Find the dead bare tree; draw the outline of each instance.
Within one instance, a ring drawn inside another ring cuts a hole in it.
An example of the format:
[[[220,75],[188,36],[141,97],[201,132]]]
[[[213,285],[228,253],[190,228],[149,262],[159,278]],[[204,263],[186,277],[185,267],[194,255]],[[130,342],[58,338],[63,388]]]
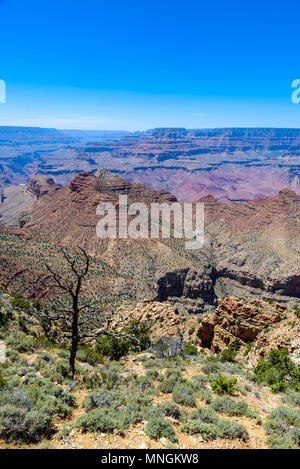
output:
[[[58,297],[50,306],[39,313],[40,319],[47,321],[49,325],[56,324],[64,334],[64,337],[70,340],[70,353],[69,360],[70,372],[73,380],[75,375],[75,364],[78,346],[89,342],[96,341],[100,336],[109,335],[122,339],[129,338],[138,342],[137,338],[124,334],[118,334],[112,333],[104,329],[99,329],[99,310],[99,298],[97,297],[90,300],[84,294],[84,283],[87,277],[90,266],[90,258],[84,248],[78,247],[78,253],[72,258],[64,248],[60,249],[66,264],[66,268],[64,273],[60,272],[51,265],[45,262],[43,263],[48,274],[48,283],[51,279],[52,285],[47,284]]]
[[[83,323],[81,317],[87,313],[87,317],[84,319],[84,323],[91,321],[95,312],[93,306],[96,302],[96,299],[90,301],[82,295],[83,283],[89,271],[90,263],[89,257],[84,249],[80,247],[78,249],[79,253],[72,258],[63,247],[61,251],[67,267],[67,273],[59,273],[53,266],[45,262],[44,264],[47,272],[53,283],[50,288],[62,298],[52,303],[49,309],[41,313],[41,318],[48,321],[50,325],[54,324],[61,325],[61,330],[65,333],[64,337],[68,338],[71,342],[70,349],[69,363],[72,379],[75,375],[75,363],[80,337],[79,330]]]

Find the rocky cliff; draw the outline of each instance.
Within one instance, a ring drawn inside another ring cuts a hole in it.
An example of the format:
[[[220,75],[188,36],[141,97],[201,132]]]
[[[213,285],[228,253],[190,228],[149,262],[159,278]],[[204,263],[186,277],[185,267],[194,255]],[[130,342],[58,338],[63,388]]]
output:
[[[264,357],[274,348],[287,348],[292,359],[296,364],[300,364],[300,333],[299,320],[294,311],[290,310],[284,306],[273,302],[242,297],[238,298],[231,297],[218,300],[218,306],[213,315],[203,317],[203,319],[197,333],[201,346],[208,349],[213,353],[220,353],[238,340],[241,348],[238,353],[238,357],[248,361],[250,365],[255,365],[260,357]]]

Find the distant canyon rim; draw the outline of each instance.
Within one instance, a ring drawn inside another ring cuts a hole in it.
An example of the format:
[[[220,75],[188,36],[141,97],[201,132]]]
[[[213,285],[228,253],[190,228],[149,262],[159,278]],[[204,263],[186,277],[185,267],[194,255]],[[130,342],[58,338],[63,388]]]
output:
[[[91,131],[59,131],[52,129],[0,127],[0,192],[4,201],[9,196],[6,189],[12,185],[26,184],[30,175],[37,173],[53,179],[57,185],[66,185],[79,173],[84,171],[95,172],[101,167],[130,181],[144,184],[155,190],[166,190],[174,194],[179,201],[195,201],[210,194],[223,202],[246,201],[276,195],[282,188],[288,188],[300,195],[300,129],[260,128],[230,128],[205,130],[197,129],[190,130],[182,128],[158,128],[143,132]]]

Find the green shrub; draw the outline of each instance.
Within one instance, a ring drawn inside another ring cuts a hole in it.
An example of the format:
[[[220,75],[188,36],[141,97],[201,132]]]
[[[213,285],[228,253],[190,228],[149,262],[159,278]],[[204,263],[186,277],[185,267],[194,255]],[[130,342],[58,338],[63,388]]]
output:
[[[297,318],[300,318],[300,310],[299,305],[294,305],[293,310]]]
[[[122,357],[128,355],[131,345],[131,341],[127,338],[117,338],[113,336],[103,336],[98,338],[96,346],[96,352],[101,355],[109,357],[112,360],[118,360]]]
[[[97,392],[93,392],[88,395],[83,402],[83,407],[88,411],[98,408],[109,407],[117,409],[118,408],[125,403],[125,395],[118,391],[114,391],[102,390]]]
[[[11,302],[12,306],[20,310],[30,313],[31,309],[31,306],[29,302],[20,294],[16,294],[13,298]]]
[[[179,404],[191,407],[195,407],[196,406],[196,402],[191,389],[187,384],[182,383],[178,383],[174,386],[173,391],[173,398],[176,403]]]
[[[77,353],[77,358],[79,361],[86,362],[93,366],[104,363],[104,357],[102,353],[95,347],[88,345],[83,346],[85,347],[81,346],[80,347]]]
[[[159,418],[158,416],[157,418],[153,417],[155,418],[150,418],[146,426],[146,434],[150,437],[156,439],[165,438],[171,441],[172,442],[176,442],[178,441],[175,430],[174,429],[170,422],[163,418]]]
[[[218,378],[214,380],[211,384],[213,391],[219,394],[234,394],[236,391],[236,385],[237,381],[236,378],[227,378],[224,376],[220,374]]]
[[[200,421],[204,423],[207,423],[216,424],[218,420],[218,416],[214,409],[210,408],[199,408],[192,412],[191,412],[190,416],[191,420],[195,420]]]
[[[225,420],[226,419],[220,419],[216,425],[217,429],[217,433],[219,438],[228,439],[240,439],[244,441],[246,441],[249,439],[249,435],[246,429],[243,425],[237,423],[237,422]]]
[[[164,416],[168,416],[173,418],[177,420],[182,420],[183,417],[184,419],[185,413],[175,402],[171,401],[167,401],[162,403],[158,404],[157,408],[161,411]]]
[[[134,352],[136,350],[141,351],[146,350],[151,344],[150,336],[151,328],[150,323],[140,322],[136,320],[131,320],[128,327],[125,328],[123,332],[138,339],[138,342],[133,340],[131,342],[131,348]]]
[[[190,344],[186,344],[184,347],[184,352],[185,354],[190,356],[194,356],[198,355],[198,351],[196,347],[194,345]]]
[[[180,373],[178,372],[173,371],[170,373],[171,372],[166,372],[165,377],[162,382],[158,385],[158,390],[159,390],[164,393],[170,393],[174,390],[175,385],[182,382],[182,377]]]
[[[248,404],[244,401],[236,401],[230,398],[231,397],[226,397],[224,398],[217,398],[211,403],[211,407],[216,411],[222,414],[225,414],[231,416],[246,416],[249,411]]]
[[[0,373],[0,389],[4,387],[5,387],[6,383],[7,385],[7,380],[3,377],[2,373]]]
[[[5,405],[1,405],[0,410],[0,436],[7,441],[15,441],[36,442],[45,437],[50,437],[53,432],[53,427],[51,423],[51,416],[45,408],[42,413],[41,410],[28,410],[23,407],[17,407],[7,404]]]
[[[230,348],[227,348],[226,350],[225,348],[221,354],[220,358],[221,362],[234,362],[236,357],[237,352]]]
[[[202,371],[206,374],[215,373],[219,371],[220,369],[219,365],[215,362],[213,361],[209,361],[207,360],[202,366]]]
[[[288,390],[283,394],[282,399],[282,401],[285,403],[290,405],[294,407],[300,407],[300,392],[299,392],[292,390]]]
[[[114,408],[106,407],[94,409],[79,418],[75,424],[76,427],[81,429],[84,432],[100,432],[111,433],[115,431],[120,434],[124,434],[124,432],[130,425],[135,423],[141,418],[134,409],[129,408],[122,408],[118,410]]]
[[[300,412],[287,407],[281,406],[271,412],[266,421],[265,426],[266,432],[269,436],[267,440],[268,445],[275,449],[285,449],[300,448]]]
[[[198,420],[192,420],[182,425],[180,429],[184,432],[188,433],[189,434],[200,434],[204,440],[213,440],[217,438],[218,437],[217,432],[216,426],[214,424],[206,423],[203,422]]]
[[[270,386],[272,393],[281,392],[289,388],[300,392],[300,365],[296,366],[290,359],[288,355],[288,351],[285,349],[277,350],[273,349],[269,354],[266,360],[262,359],[261,358],[254,370],[257,382],[261,384],[266,384]]]

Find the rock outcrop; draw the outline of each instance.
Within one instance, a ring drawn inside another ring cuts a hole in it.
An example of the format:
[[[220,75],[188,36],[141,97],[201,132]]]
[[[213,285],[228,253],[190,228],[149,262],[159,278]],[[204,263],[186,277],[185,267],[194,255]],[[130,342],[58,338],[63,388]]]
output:
[[[157,339],[164,336],[178,337],[178,328],[181,332],[185,341],[197,340],[196,334],[200,323],[193,317],[186,315],[179,314],[178,310],[174,306],[167,302],[163,303],[147,300],[139,303],[133,308],[123,306],[117,309],[108,326],[110,330],[117,330],[119,331],[130,324],[130,321],[135,320],[151,325],[151,336],[153,340]]]
[[[247,359],[249,363],[253,365],[257,363],[259,357],[266,356],[269,351],[274,348],[288,348],[291,357],[296,363],[299,359],[300,345],[300,322],[294,311],[291,311],[285,306],[267,301],[248,298],[238,298],[230,297],[220,299],[214,314],[209,316],[204,316],[197,333],[201,346],[207,348],[213,353],[219,353],[230,346],[234,342],[238,340],[241,346],[238,356],[245,360],[245,352],[247,349]]]
[[[53,179],[41,175],[33,174],[29,178],[26,184],[16,185],[11,185],[4,189],[0,206],[0,225],[5,226],[19,226],[20,218],[24,217],[29,208],[41,197],[58,189],[58,186],[54,183]]]

